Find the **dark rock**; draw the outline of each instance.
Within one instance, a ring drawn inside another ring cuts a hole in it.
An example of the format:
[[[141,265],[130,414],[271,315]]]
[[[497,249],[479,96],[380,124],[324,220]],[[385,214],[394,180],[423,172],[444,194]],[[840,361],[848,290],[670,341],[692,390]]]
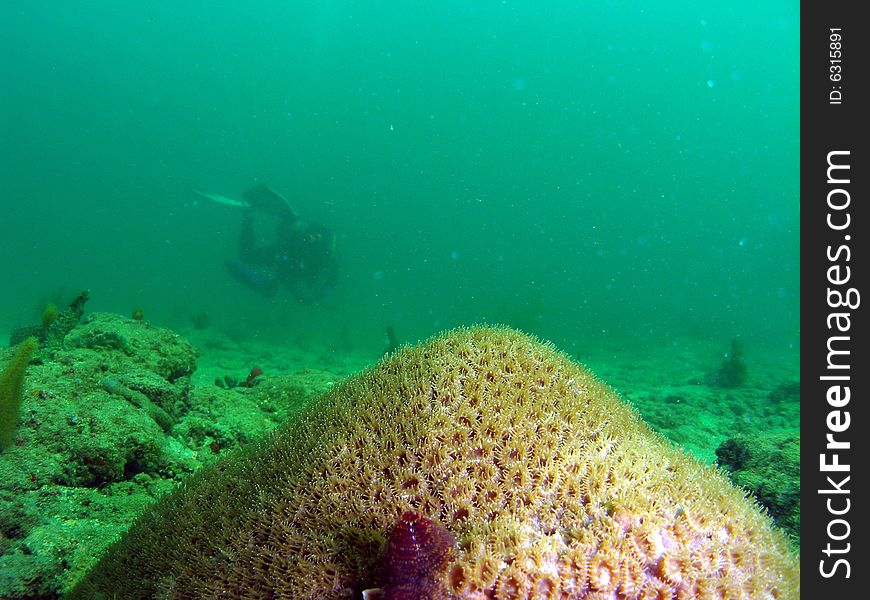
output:
[[[800,382],[789,382],[779,386],[772,390],[768,396],[769,400],[774,403],[791,402],[800,402]]]
[[[750,451],[744,440],[732,438],[724,441],[715,451],[720,465],[732,471],[740,470],[746,463],[750,457]]]

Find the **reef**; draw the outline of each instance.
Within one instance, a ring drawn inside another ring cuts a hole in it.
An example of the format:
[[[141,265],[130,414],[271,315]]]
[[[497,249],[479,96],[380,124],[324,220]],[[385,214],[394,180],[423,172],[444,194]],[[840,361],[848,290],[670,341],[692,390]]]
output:
[[[718,470],[698,462],[653,433],[611,389],[551,347],[506,328],[477,328],[455,331],[389,355],[376,366],[337,385],[274,434],[201,470],[145,513],[69,594],[69,598],[235,597],[350,598],[377,587],[402,599],[409,581],[427,586],[421,599],[618,598],[734,597],[790,599],[799,597],[799,565],[786,539],[759,507]]]
[[[200,359],[193,345],[173,331],[125,316],[105,313],[78,315],[70,310],[59,345],[36,360],[13,359],[21,348],[0,349],[0,372],[15,363],[16,378],[24,374],[20,406],[15,412],[14,442],[0,453],[0,598],[11,600],[51,600],[60,597],[155,498],[173,488],[180,480],[226,454],[257,439],[296,412],[337,376],[330,372],[311,370],[291,375],[253,376],[257,386],[222,391],[205,380],[198,386],[191,381]],[[57,321],[67,308],[35,327],[41,330]],[[0,388],[16,391],[16,386],[0,384]],[[221,340],[211,334],[206,339]]]
[[[224,389],[232,389],[238,387],[253,387],[262,381],[260,377],[264,372],[258,367],[253,367],[245,378],[241,380],[231,375],[226,375],[216,378],[214,383],[218,387]]]
[[[747,366],[745,360],[743,344],[739,338],[734,338],[731,343],[730,350],[726,353],[718,370],[707,376],[707,383],[711,385],[727,388],[735,388],[745,384],[747,377]]]
[[[734,483],[750,491],[768,512],[775,522],[795,540],[800,540],[800,440],[798,434],[778,433],[747,433],[733,436],[724,441],[716,450],[719,463],[727,472]]]
[[[55,304],[49,303],[43,311],[40,324],[21,327],[13,331],[10,337],[10,345],[17,345],[29,337],[35,337],[39,343],[39,351],[35,360],[40,360],[45,356],[63,347],[65,338],[78,324],[84,313],[84,306],[90,297],[90,291],[84,290],[65,308],[59,311]]]

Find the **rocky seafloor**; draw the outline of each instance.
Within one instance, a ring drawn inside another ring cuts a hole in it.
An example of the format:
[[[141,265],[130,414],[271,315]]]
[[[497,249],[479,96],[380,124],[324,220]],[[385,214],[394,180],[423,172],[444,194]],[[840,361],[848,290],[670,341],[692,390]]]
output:
[[[302,347],[234,340],[212,330],[190,330],[185,336],[138,319],[94,312],[72,329],[57,350],[42,353],[27,369],[24,397],[14,444],[0,454],[0,598],[57,598],[90,567],[103,550],[150,504],[180,480],[229,451],[251,442],[292,416],[337,381],[372,364],[378,357],[311,345]],[[621,345],[600,344],[579,358],[635,406],[653,427],[707,462],[718,462],[737,484],[752,492],[799,545],[799,393],[797,361],[746,356],[747,376],[739,385],[720,386],[711,375],[718,367],[717,350],[708,343],[673,339],[667,346],[628,350]],[[13,350],[0,350],[0,369],[5,365]]]

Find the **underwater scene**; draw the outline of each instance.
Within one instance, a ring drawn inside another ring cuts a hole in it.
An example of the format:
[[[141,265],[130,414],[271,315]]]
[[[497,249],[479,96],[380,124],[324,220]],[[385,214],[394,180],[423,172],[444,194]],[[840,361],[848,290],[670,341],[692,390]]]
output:
[[[798,598],[800,541],[799,172],[799,7],[797,2],[584,1],[302,2],[12,2],[0,6],[3,131],[0,212],[0,599],[268,598],[463,599]]]

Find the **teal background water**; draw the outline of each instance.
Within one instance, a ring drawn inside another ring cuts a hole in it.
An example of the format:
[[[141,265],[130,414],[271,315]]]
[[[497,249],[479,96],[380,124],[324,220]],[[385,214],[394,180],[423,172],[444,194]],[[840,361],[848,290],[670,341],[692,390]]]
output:
[[[459,324],[500,321],[547,337],[572,352],[594,337],[617,336],[634,345],[654,337],[695,336],[728,340],[738,334],[756,347],[794,347],[799,336],[798,2],[748,2],[349,2],[312,2],[5,2],[0,10],[2,89],[0,331],[34,320],[46,301],[91,289],[89,310],[144,311],[149,320],[168,326],[189,325],[188,315],[206,310],[214,326],[241,336],[336,338],[345,327],[357,344],[379,349],[388,323],[407,341]],[[236,254],[240,211],[200,200],[189,190],[196,187],[235,197],[257,181],[283,192],[306,218],[327,223],[337,234],[341,276],[334,292],[319,306],[300,305],[286,295],[263,299],[228,277],[222,263]]]

